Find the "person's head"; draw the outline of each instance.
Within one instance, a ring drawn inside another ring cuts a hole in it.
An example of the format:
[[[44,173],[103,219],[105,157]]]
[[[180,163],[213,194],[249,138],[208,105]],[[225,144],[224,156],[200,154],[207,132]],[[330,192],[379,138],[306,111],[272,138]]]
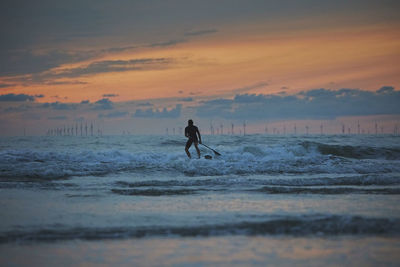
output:
[[[193,120],[189,119],[188,121],[188,125],[193,125]]]

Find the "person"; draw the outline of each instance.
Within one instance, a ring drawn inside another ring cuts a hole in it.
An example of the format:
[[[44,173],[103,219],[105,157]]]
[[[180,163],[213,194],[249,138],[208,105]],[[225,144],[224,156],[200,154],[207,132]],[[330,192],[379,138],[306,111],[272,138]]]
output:
[[[198,155],[198,158],[200,158],[200,151],[198,147],[199,142],[201,144],[202,142],[200,133],[198,129],[199,128],[194,125],[193,124],[193,120],[189,119],[191,120],[188,120],[188,125],[185,129],[185,136],[189,138],[187,142],[185,147],[185,151],[188,157],[191,158],[191,154],[190,154],[189,149],[191,146],[193,142]]]

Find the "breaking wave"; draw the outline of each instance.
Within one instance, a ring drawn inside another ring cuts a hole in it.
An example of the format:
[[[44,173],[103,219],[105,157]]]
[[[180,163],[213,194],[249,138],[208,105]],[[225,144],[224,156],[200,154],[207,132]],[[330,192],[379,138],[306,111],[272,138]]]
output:
[[[228,150],[219,150],[222,155],[211,160],[203,159],[188,160],[182,151],[173,151],[168,153],[142,152],[119,150],[110,150],[60,151],[6,150],[0,151],[0,180],[20,178],[39,179],[60,179],[72,176],[99,176],[114,173],[133,173],[154,172],[158,171],[175,173],[179,175],[196,176],[240,175],[261,174],[326,174],[330,173],[343,174],[371,174],[400,172],[400,166],[399,162],[400,152],[396,149],[383,148],[377,149],[326,145],[304,141],[301,145],[285,146],[243,146]]]
[[[305,215],[303,216],[289,216],[285,217],[281,216],[261,221],[245,221],[233,223],[204,225],[182,226],[159,226],[137,227],[116,227],[100,228],[82,227],[70,228],[61,226],[29,231],[18,230],[5,232],[0,233],[0,243],[21,242],[50,242],[81,239],[81,240],[125,239],[128,238],[142,238],[156,236],[199,237],[221,236],[228,235],[281,235],[304,236],[323,235],[327,236],[348,235],[400,235],[400,219],[376,218],[371,218],[355,216],[323,215]]]
[[[254,190],[255,191],[262,192],[270,194],[382,194],[395,195],[400,194],[400,188],[365,188],[343,187],[336,187],[332,188],[326,187],[321,188],[299,187],[285,187],[277,186],[273,187],[269,186],[270,187],[264,187],[260,189]]]
[[[348,158],[361,159],[376,159],[399,160],[400,158],[400,148],[390,148],[382,147],[362,146],[338,145],[326,144],[315,142],[306,141],[301,144],[308,150],[315,149],[323,155],[330,155]]]
[[[155,196],[174,195],[185,195],[192,194],[196,193],[197,190],[189,189],[158,189],[152,188],[150,189],[112,189],[111,191],[114,193],[122,195],[132,195],[151,196]]]
[[[241,177],[230,178],[222,177],[199,179],[171,180],[154,180],[131,182],[120,181],[115,183],[116,186],[132,188],[149,187],[169,187],[173,186],[190,187],[196,187],[201,186],[209,187],[219,186],[248,185],[281,186],[365,186],[378,185],[382,186],[395,185],[400,185],[400,176],[393,176],[371,175],[369,176],[359,176],[341,177],[329,178],[325,177],[317,178],[289,178],[291,179],[273,178],[257,179],[253,178]]]

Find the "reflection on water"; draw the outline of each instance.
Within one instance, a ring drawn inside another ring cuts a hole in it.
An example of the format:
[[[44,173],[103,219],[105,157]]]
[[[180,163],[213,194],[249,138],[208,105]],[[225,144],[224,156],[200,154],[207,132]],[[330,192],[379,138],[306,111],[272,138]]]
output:
[[[276,266],[344,266],[361,266],[394,265],[400,263],[400,240],[387,237],[355,237],[321,238],[259,237],[232,236],[230,237],[189,238],[180,239],[174,238],[158,238],[108,241],[103,242],[77,241],[35,244],[9,244],[0,246],[0,265],[48,266],[75,265],[87,266],[94,265],[119,266],[186,266],[190,265],[213,266],[217,265],[230,266],[263,266],[267,265]]]

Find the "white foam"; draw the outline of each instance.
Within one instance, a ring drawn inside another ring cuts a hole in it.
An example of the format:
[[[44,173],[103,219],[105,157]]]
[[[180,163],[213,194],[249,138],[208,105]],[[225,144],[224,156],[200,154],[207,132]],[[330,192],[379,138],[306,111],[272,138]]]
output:
[[[123,172],[138,173],[143,172],[164,171],[193,176],[272,174],[326,174],[330,173],[341,174],[352,174],[400,173],[400,166],[399,161],[375,159],[347,159],[319,153],[316,149],[306,149],[300,145],[250,146],[246,145],[230,149],[218,148],[222,156],[216,157],[212,160],[200,159],[189,160],[183,151],[174,151],[157,153],[149,151],[143,152],[113,149],[93,150],[85,150],[43,151],[24,149],[14,149],[0,151],[0,177],[15,177],[57,178],[71,176],[100,175]]]

